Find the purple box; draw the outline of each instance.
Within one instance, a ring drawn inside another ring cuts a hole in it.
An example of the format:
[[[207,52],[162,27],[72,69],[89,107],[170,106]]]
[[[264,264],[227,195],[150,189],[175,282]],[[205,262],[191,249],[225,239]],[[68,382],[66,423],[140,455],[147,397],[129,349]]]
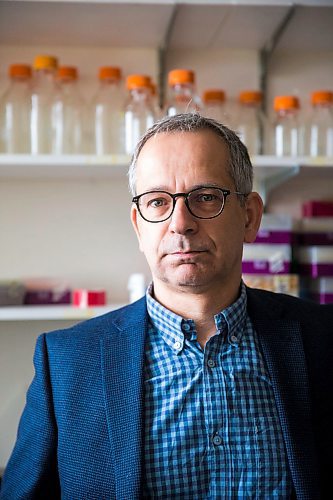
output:
[[[71,304],[71,290],[67,289],[64,289],[60,291],[56,291],[49,289],[43,290],[27,290],[25,297],[24,303],[27,305],[48,305],[67,304]]]
[[[310,295],[311,299],[321,304],[333,304],[333,293],[311,293]]]
[[[253,261],[242,261],[242,272],[245,274],[289,274],[291,271],[291,267],[290,262],[282,261],[277,264],[276,263],[272,264],[269,260],[255,260]]]
[[[273,230],[259,229],[255,242],[255,243],[272,244],[293,244],[293,233],[289,231],[277,230]]]
[[[299,244],[302,245],[320,246],[325,245],[333,245],[333,232],[305,232],[303,233],[298,233],[297,238]]]
[[[328,276],[333,276],[333,263],[299,263],[298,265],[298,269],[300,274],[306,276],[310,276],[313,278]]]

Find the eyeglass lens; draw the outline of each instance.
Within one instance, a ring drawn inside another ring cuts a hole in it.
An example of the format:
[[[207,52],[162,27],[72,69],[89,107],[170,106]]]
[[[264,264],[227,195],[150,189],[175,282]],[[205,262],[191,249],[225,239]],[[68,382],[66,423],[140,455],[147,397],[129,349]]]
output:
[[[188,205],[191,213],[195,216],[201,218],[211,218],[218,215],[222,211],[224,204],[224,196],[223,191],[217,188],[203,188],[192,191],[187,195]],[[150,221],[160,221],[169,217],[173,211],[174,201],[170,194],[164,192],[154,191],[156,192],[146,193],[140,196],[139,204],[141,213],[144,218]]]

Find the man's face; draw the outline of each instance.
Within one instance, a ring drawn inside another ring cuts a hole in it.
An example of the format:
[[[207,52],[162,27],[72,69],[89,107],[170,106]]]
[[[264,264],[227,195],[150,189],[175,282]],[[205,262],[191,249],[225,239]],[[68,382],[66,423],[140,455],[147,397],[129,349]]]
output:
[[[223,212],[214,219],[199,219],[190,214],[185,204],[184,198],[178,198],[172,216],[164,222],[152,223],[143,220],[134,204],[132,208],[131,219],[138,238],[141,251],[145,254],[152,273],[155,290],[162,286],[170,291],[187,291],[193,293],[199,293],[240,281],[241,271],[242,248],[244,241],[253,241],[258,227],[258,219],[254,225],[252,210],[241,206],[238,198],[234,193],[227,197]],[[142,149],[137,162],[137,195],[152,190],[163,190],[171,193],[188,192],[198,187],[211,185],[235,191],[235,187],[227,171],[229,155],[227,148],[219,137],[209,130],[194,132],[161,133],[149,139]],[[251,195],[248,200],[251,205]]]

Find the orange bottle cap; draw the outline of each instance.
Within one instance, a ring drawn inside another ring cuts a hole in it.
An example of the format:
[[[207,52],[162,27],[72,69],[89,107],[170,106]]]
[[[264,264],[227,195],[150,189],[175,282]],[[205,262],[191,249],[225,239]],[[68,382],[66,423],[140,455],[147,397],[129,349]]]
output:
[[[32,70],[30,65],[26,64],[13,64],[9,66],[9,70],[8,73],[11,78],[30,78],[32,74]]]
[[[127,89],[132,90],[132,89],[141,88],[150,88],[151,86],[151,81],[150,77],[146,75],[134,74],[128,76],[126,82]]]
[[[109,79],[119,81],[121,78],[121,69],[118,67],[108,66],[104,66],[99,68],[99,74],[98,76],[100,80],[107,80]]]
[[[78,71],[76,67],[70,66],[62,66],[58,68],[57,77],[58,79],[63,80],[76,80],[78,77]]]
[[[226,98],[225,91],[217,89],[210,89],[203,92],[203,101],[206,103],[213,102],[217,102],[224,103]]]
[[[262,92],[258,91],[242,91],[239,95],[239,101],[244,104],[255,103],[261,103],[262,101],[262,96],[263,98]]]
[[[274,99],[274,110],[278,111],[281,110],[295,109],[299,109],[300,105],[299,104],[299,99],[295,96],[276,96]]]
[[[316,91],[312,93],[311,100],[312,104],[316,105],[317,104],[322,104],[333,103],[333,92],[329,91]]]
[[[168,82],[169,86],[173,86],[177,84],[188,83],[194,84],[195,80],[195,75],[194,71],[185,69],[174,69],[169,72],[168,77]]]
[[[42,69],[57,69],[58,63],[58,61],[56,57],[47,55],[39,55],[35,57],[33,66],[35,67],[33,68],[37,70]]]

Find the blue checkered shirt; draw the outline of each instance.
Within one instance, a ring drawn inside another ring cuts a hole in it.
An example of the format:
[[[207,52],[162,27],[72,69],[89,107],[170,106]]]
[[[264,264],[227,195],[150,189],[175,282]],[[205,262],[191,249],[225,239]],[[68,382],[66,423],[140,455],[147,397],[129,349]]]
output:
[[[152,285],[147,292],[147,303],[150,320],[145,353],[145,417],[144,482],[143,496],[147,498],[182,499],[290,499],[292,490],[292,485],[283,438],[269,376],[260,349],[256,333],[248,316],[246,288],[242,282],[240,295],[236,302],[215,316],[216,333],[206,344],[204,349],[198,344],[194,320],[180,317],[159,304],[152,296]]]

